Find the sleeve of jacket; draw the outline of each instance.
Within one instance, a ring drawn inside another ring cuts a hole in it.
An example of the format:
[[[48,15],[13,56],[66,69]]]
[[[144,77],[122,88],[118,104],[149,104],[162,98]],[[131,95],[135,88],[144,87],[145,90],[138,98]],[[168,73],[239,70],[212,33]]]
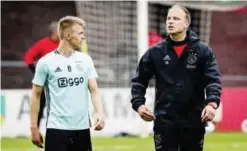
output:
[[[24,60],[25,62],[29,68],[34,74],[35,71],[35,67],[34,62],[39,59],[39,55],[43,44],[42,41],[43,40],[41,40],[37,42],[25,53]]]
[[[131,93],[132,97],[131,101],[132,107],[136,112],[141,105],[145,104],[145,97],[147,86],[148,88],[149,81],[152,77],[154,73],[154,66],[152,60],[151,54],[151,50],[148,50],[142,57],[139,62],[136,72],[135,76],[132,78],[131,83]]]
[[[217,63],[216,58],[211,48],[207,47],[206,49],[205,56],[204,73],[204,78],[206,93],[206,104],[213,102],[214,102],[218,105],[216,106],[219,107],[220,101],[221,92],[222,88],[220,78],[220,72]]]

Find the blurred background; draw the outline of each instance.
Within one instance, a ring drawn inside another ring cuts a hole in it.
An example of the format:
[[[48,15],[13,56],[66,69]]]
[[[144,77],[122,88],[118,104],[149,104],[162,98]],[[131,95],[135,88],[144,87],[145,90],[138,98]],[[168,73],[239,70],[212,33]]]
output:
[[[192,20],[191,29],[194,30],[199,37],[210,45],[216,56],[222,76],[223,89],[221,106],[217,111],[217,115],[212,123],[207,127],[208,137],[208,146],[206,141],[206,151],[247,151],[247,116],[247,6],[245,1],[236,1],[218,0],[207,2],[145,1],[29,1],[23,2],[13,1],[1,1],[1,123],[1,138],[3,150],[15,150],[20,151],[29,150],[33,147],[29,141],[18,137],[29,137],[29,107],[31,83],[33,75],[24,62],[24,57],[26,53],[33,44],[42,38],[47,37],[49,33],[48,27],[51,22],[59,20],[62,16],[71,15],[80,17],[86,21],[86,37],[87,41],[86,45],[87,53],[93,58],[99,77],[98,82],[102,92],[102,96],[106,115],[106,126],[104,130],[100,132],[91,131],[94,137],[95,150],[153,150],[152,138],[148,136],[152,135],[152,123],[146,123],[142,121],[132,109],[130,103],[130,79],[135,73],[137,63],[141,55],[151,46],[160,41],[166,36],[165,25],[165,21],[168,9],[172,4],[180,4],[188,8],[191,14]],[[147,104],[152,107],[154,98],[153,81],[147,93]],[[135,137],[117,141],[113,138],[114,146],[106,142],[112,137],[118,137],[131,136]],[[43,133],[45,133],[45,116],[41,128]],[[131,146],[131,143],[139,145],[139,148]],[[144,137],[146,139],[139,140],[133,138]],[[147,144],[146,148],[143,144]],[[93,111],[91,113],[93,117]]]

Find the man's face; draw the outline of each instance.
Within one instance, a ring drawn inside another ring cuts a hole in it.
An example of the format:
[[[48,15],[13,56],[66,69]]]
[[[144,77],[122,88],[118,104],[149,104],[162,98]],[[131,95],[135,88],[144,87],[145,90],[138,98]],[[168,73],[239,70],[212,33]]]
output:
[[[81,25],[77,24],[74,24],[71,28],[72,30],[71,35],[71,39],[70,37],[69,42],[74,49],[80,49],[85,38],[84,33],[84,29]]]
[[[178,7],[174,7],[170,9],[167,16],[166,25],[166,30],[168,34],[175,34],[183,32],[188,26],[189,25],[187,19],[186,21],[186,16],[185,12],[180,8]]]

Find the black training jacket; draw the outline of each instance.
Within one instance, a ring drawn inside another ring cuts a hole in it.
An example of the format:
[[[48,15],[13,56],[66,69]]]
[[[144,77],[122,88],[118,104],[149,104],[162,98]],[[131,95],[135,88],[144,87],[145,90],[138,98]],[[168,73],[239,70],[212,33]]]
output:
[[[218,106],[220,102],[221,88],[220,75],[214,54],[213,53],[209,46],[204,43],[190,30],[187,31],[188,44],[179,58],[177,56],[171,45],[171,41],[168,36],[167,39],[150,48],[142,57],[138,65],[135,76],[131,80],[132,84],[131,89],[132,98],[131,101],[133,109],[137,111],[138,107],[143,104],[145,104],[145,98],[146,90],[149,84],[149,80],[154,76],[155,82],[155,93],[154,114],[157,118],[154,122],[154,128],[161,128],[170,124],[180,124],[189,126],[204,125],[201,121],[201,113],[206,104],[210,102],[216,102]]]

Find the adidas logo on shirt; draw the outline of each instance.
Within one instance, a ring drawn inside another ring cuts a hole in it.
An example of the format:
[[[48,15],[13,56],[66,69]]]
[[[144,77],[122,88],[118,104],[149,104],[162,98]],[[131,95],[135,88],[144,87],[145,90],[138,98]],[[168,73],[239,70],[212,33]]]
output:
[[[57,67],[55,71],[56,72],[62,72],[61,68],[59,67]]]
[[[171,60],[169,56],[167,54],[163,59],[164,61],[168,61]]]

